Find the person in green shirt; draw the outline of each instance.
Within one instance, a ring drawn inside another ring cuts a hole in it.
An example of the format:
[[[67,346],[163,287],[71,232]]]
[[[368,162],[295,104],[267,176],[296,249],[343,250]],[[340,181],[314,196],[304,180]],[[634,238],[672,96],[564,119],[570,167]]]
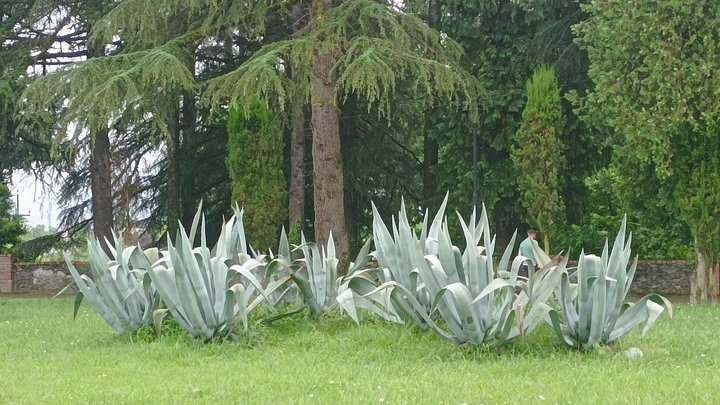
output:
[[[520,275],[527,277],[529,274],[529,265],[531,264],[536,271],[538,270],[537,262],[534,255],[533,248],[537,246],[537,242],[536,239],[537,235],[537,231],[533,229],[529,229],[527,232],[527,238],[520,243],[519,254],[529,259],[523,263],[520,271]]]

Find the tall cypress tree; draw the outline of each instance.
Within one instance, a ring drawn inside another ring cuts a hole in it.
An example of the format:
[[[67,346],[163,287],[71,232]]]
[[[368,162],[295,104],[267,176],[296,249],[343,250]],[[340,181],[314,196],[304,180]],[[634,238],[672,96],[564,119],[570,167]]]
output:
[[[284,138],[283,128],[267,106],[259,102],[253,102],[248,115],[238,109],[231,110],[228,121],[228,156],[226,161],[232,184],[232,199],[245,209],[244,223],[255,248],[264,251],[277,245],[280,225],[285,221],[287,214],[286,202],[287,198],[286,181],[283,172],[283,160]]]
[[[527,101],[522,116],[522,123],[516,134],[511,156],[514,165],[518,173],[518,183],[520,187],[522,205],[526,209],[529,222],[540,229],[543,235],[545,252],[549,254],[550,250],[549,239],[564,208],[558,193],[558,172],[564,161],[563,152],[563,145],[560,138],[564,123],[559,87],[554,70],[548,67],[542,67],[536,70],[526,87]]]

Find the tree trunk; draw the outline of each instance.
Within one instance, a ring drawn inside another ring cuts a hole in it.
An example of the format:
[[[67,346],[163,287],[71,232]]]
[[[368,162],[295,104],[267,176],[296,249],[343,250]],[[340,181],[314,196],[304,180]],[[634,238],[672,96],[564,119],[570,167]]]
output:
[[[720,264],[715,264],[712,274],[712,286],[711,297],[713,302],[716,302],[720,293]]]
[[[423,198],[425,207],[429,207],[431,201],[436,194],[437,189],[433,168],[438,164],[439,156],[439,144],[430,136],[429,132],[432,125],[432,121],[427,114],[426,116],[425,123],[425,129],[423,137],[424,144],[423,163]],[[431,114],[436,110],[433,108],[428,112]]]
[[[331,232],[335,242],[337,255],[341,262],[339,271],[342,275],[346,270],[349,252],[348,238],[344,212],[344,182],[339,127],[339,110],[335,104],[336,90],[336,80],[333,70],[335,55],[320,43],[313,63],[313,78],[311,79],[310,92],[312,108],[312,125],[313,137],[312,148],[314,189],[315,235],[317,244],[325,244]],[[328,15],[332,5],[331,0],[314,0],[311,15],[316,23],[320,23]]]
[[[341,111],[342,115],[340,125],[342,135],[341,146],[341,150],[346,150],[358,135],[357,118],[358,114],[357,99],[356,95],[350,95],[342,107]],[[349,192],[345,192],[345,201],[344,205],[346,226],[348,235],[349,245],[352,248],[358,248],[358,236],[357,231],[358,215],[358,205],[354,196]],[[347,181],[354,181],[350,179]]]
[[[195,95],[189,91],[183,92],[182,113],[182,129],[181,150],[183,158],[183,164],[181,167],[181,184],[180,189],[182,213],[182,223],[187,229],[191,226],[197,207],[195,192],[195,182],[196,168],[194,156],[194,142],[196,131],[196,112]]]
[[[299,226],[301,231],[304,227],[305,213],[306,184],[305,169],[305,152],[306,148],[305,143],[305,107],[303,97],[296,96],[292,103],[290,119],[291,129],[290,138],[290,173],[288,207],[288,225],[291,231],[295,226]],[[307,9],[306,5],[302,0],[292,5],[292,29],[294,34],[299,32],[303,28],[305,24]]]
[[[708,298],[708,282],[707,269],[704,256],[698,251],[696,251],[697,257],[697,287],[699,294],[701,302],[707,302]]]
[[[697,304],[697,277],[696,273],[692,273],[689,278],[690,278],[690,293],[689,302],[692,306]]]
[[[180,169],[180,142],[179,119],[179,112],[176,104],[174,110],[169,117],[167,125],[170,134],[167,144],[167,203],[166,211],[168,224],[167,227],[169,239],[174,241],[178,230],[178,222],[180,219],[180,209],[181,205],[180,196]]]
[[[106,128],[91,130],[91,147],[90,166],[91,188],[91,204],[94,236],[99,239],[102,247],[109,255],[110,251],[104,239],[112,240],[113,218],[113,200],[111,158],[109,132]],[[92,46],[88,45],[88,58],[104,56],[104,45]]]
[[[439,143],[430,135],[430,131],[433,126],[433,119],[436,115],[437,109],[434,103],[425,115],[425,125],[423,137],[424,146],[423,151],[423,204],[427,207],[431,206],[431,202],[437,193],[437,188],[435,176],[433,170],[439,161]],[[428,11],[427,22],[429,27],[436,30],[440,30],[442,15],[442,0],[428,0]]]
[[[288,204],[289,226],[292,230],[299,222],[301,229],[304,221],[305,193],[305,124],[304,107],[301,102],[295,101],[291,108],[291,126],[290,167],[289,200]]]
[[[107,129],[93,131],[91,135],[91,165],[90,169],[91,183],[91,198],[94,236],[100,240],[101,245],[105,251],[110,253],[104,239],[112,240],[113,216],[113,197],[112,193],[110,147],[109,135]]]

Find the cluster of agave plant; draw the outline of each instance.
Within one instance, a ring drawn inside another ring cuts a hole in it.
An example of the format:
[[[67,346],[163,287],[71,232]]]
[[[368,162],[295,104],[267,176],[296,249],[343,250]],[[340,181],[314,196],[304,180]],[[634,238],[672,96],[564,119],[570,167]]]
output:
[[[208,340],[234,333],[240,327],[248,330],[251,314],[262,305],[276,306],[301,301],[316,316],[337,308],[359,323],[359,310],[369,311],[392,323],[414,323],[455,343],[498,345],[530,333],[544,321],[552,326],[562,344],[584,350],[612,342],[643,323],[643,335],[666,309],[672,317],[672,306],[664,297],[651,293],[632,304],[626,302],[638,259],[630,263],[631,235],[627,236],[625,220],[610,250],[607,242],[600,257],[581,253],[576,267],[568,268],[568,255],[552,259],[536,248],[535,257],[541,267],[524,277],[518,271],[527,258],[519,256],[512,259],[515,234],[499,260],[494,257],[495,239],[490,232],[485,207],[479,215],[474,211],[467,222],[458,214],[465,241],[464,251],[452,243],[445,213],[447,197],[432,221],[427,211],[418,234],[408,220],[404,204],[389,230],[373,205],[373,238],[365,244],[345,276],[338,277],[339,262],[331,235],[326,246],[318,246],[302,237],[301,244],[292,248],[283,229],[277,253],[257,254],[247,243],[242,221],[243,211],[236,207],[234,216],[226,222],[215,246],[209,249],[205,234],[205,222],[199,208],[188,234],[181,226],[175,241],[164,251],[123,246],[122,238],[115,236],[108,255],[97,240],[89,240],[90,276],[80,275],[67,256],[66,261],[79,291],[75,303],[75,314],[83,298],[120,334],[132,332],[152,322],[158,334],[164,317],[169,313],[192,338]],[[199,224],[200,244],[194,247]],[[374,240],[375,251],[369,251]]]

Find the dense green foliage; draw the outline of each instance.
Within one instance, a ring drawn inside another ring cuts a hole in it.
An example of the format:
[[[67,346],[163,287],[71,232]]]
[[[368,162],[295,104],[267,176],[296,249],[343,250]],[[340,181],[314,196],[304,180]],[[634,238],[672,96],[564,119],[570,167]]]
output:
[[[440,142],[440,163],[436,169],[439,186],[439,197],[448,190],[455,205],[450,208],[463,210],[471,206],[472,186],[472,132],[476,129],[478,137],[479,200],[485,202],[497,229],[499,242],[507,243],[515,229],[526,227],[527,214],[520,202],[520,189],[510,155],[514,137],[520,124],[525,98],[525,85],[535,69],[545,64],[554,68],[558,75],[561,94],[572,89],[583,91],[590,85],[587,75],[587,56],[575,43],[569,27],[584,18],[578,1],[543,2],[512,2],[451,0],[442,2],[442,30],[461,44],[467,56],[466,63],[471,72],[481,77],[486,85],[487,96],[478,126],[472,125],[464,115],[441,112],[431,133]],[[566,156],[572,156],[560,170],[560,194],[566,203],[568,223],[579,223],[585,215],[595,208],[588,205],[588,190],[584,183],[585,177],[604,165],[605,156],[601,152],[601,139],[585,128],[576,118],[569,103],[563,103],[567,123],[560,137],[566,148]],[[428,1],[407,1],[415,12],[422,14],[426,13]]]
[[[511,152],[511,157],[516,170],[522,205],[526,209],[529,223],[539,228],[543,235],[546,254],[550,253],[549,240],[563,214],[564,205],[559,196],[559,171],[564,162],[564,147],[560,137],[564,124],[560,93],[554,70],[544,66],[536,70],[526,87],[526,103],[522,115],[522,122],[515,136],[515,143]]]
[[[13,252],[13,247],[21,242],[21,236],[27,232],[21,216],[15,216],[13,199],[9,189],[6,184],[0,183],[0,254],[5,253]]]
[[[588,50],[590,61],[589,75],[595,84],[594,89],[581,101],[585,120],[594,126],[613,134],[614,148],[613,167],[618,175],[615,186],[625,209],[645,214],[643,220],[668,223],[680,213],[680,217],[691,230],[697,251],[704,256],[711,268],[716,264],[720,247],[714,216],[719,191],[712,179],[717,178],[719,141],[717,123],[720,116],[720,105],[715,94],[718,84],[715,72],[718,68],[718,29],[720,9],[716,1],[667,1],[658,6],[641,1],[631,1],[621,4],[610,1],[594,1],[585,8],[590,17],[576,27],[579,43]],[[705,290],[707,281],[703,280],[700,287]]]
[[[226,161],[232,189],[232,201],[242,206],[245,210],[244,223],[253,240],[255,248],[264,251],[278,244],[278,226],[287,219],[287,182],[283,172],[284,130],[276,116],[264,105],[256,101],[250,108],[248,116],[238,108],[229,112],[228,125],[228,153]]]

